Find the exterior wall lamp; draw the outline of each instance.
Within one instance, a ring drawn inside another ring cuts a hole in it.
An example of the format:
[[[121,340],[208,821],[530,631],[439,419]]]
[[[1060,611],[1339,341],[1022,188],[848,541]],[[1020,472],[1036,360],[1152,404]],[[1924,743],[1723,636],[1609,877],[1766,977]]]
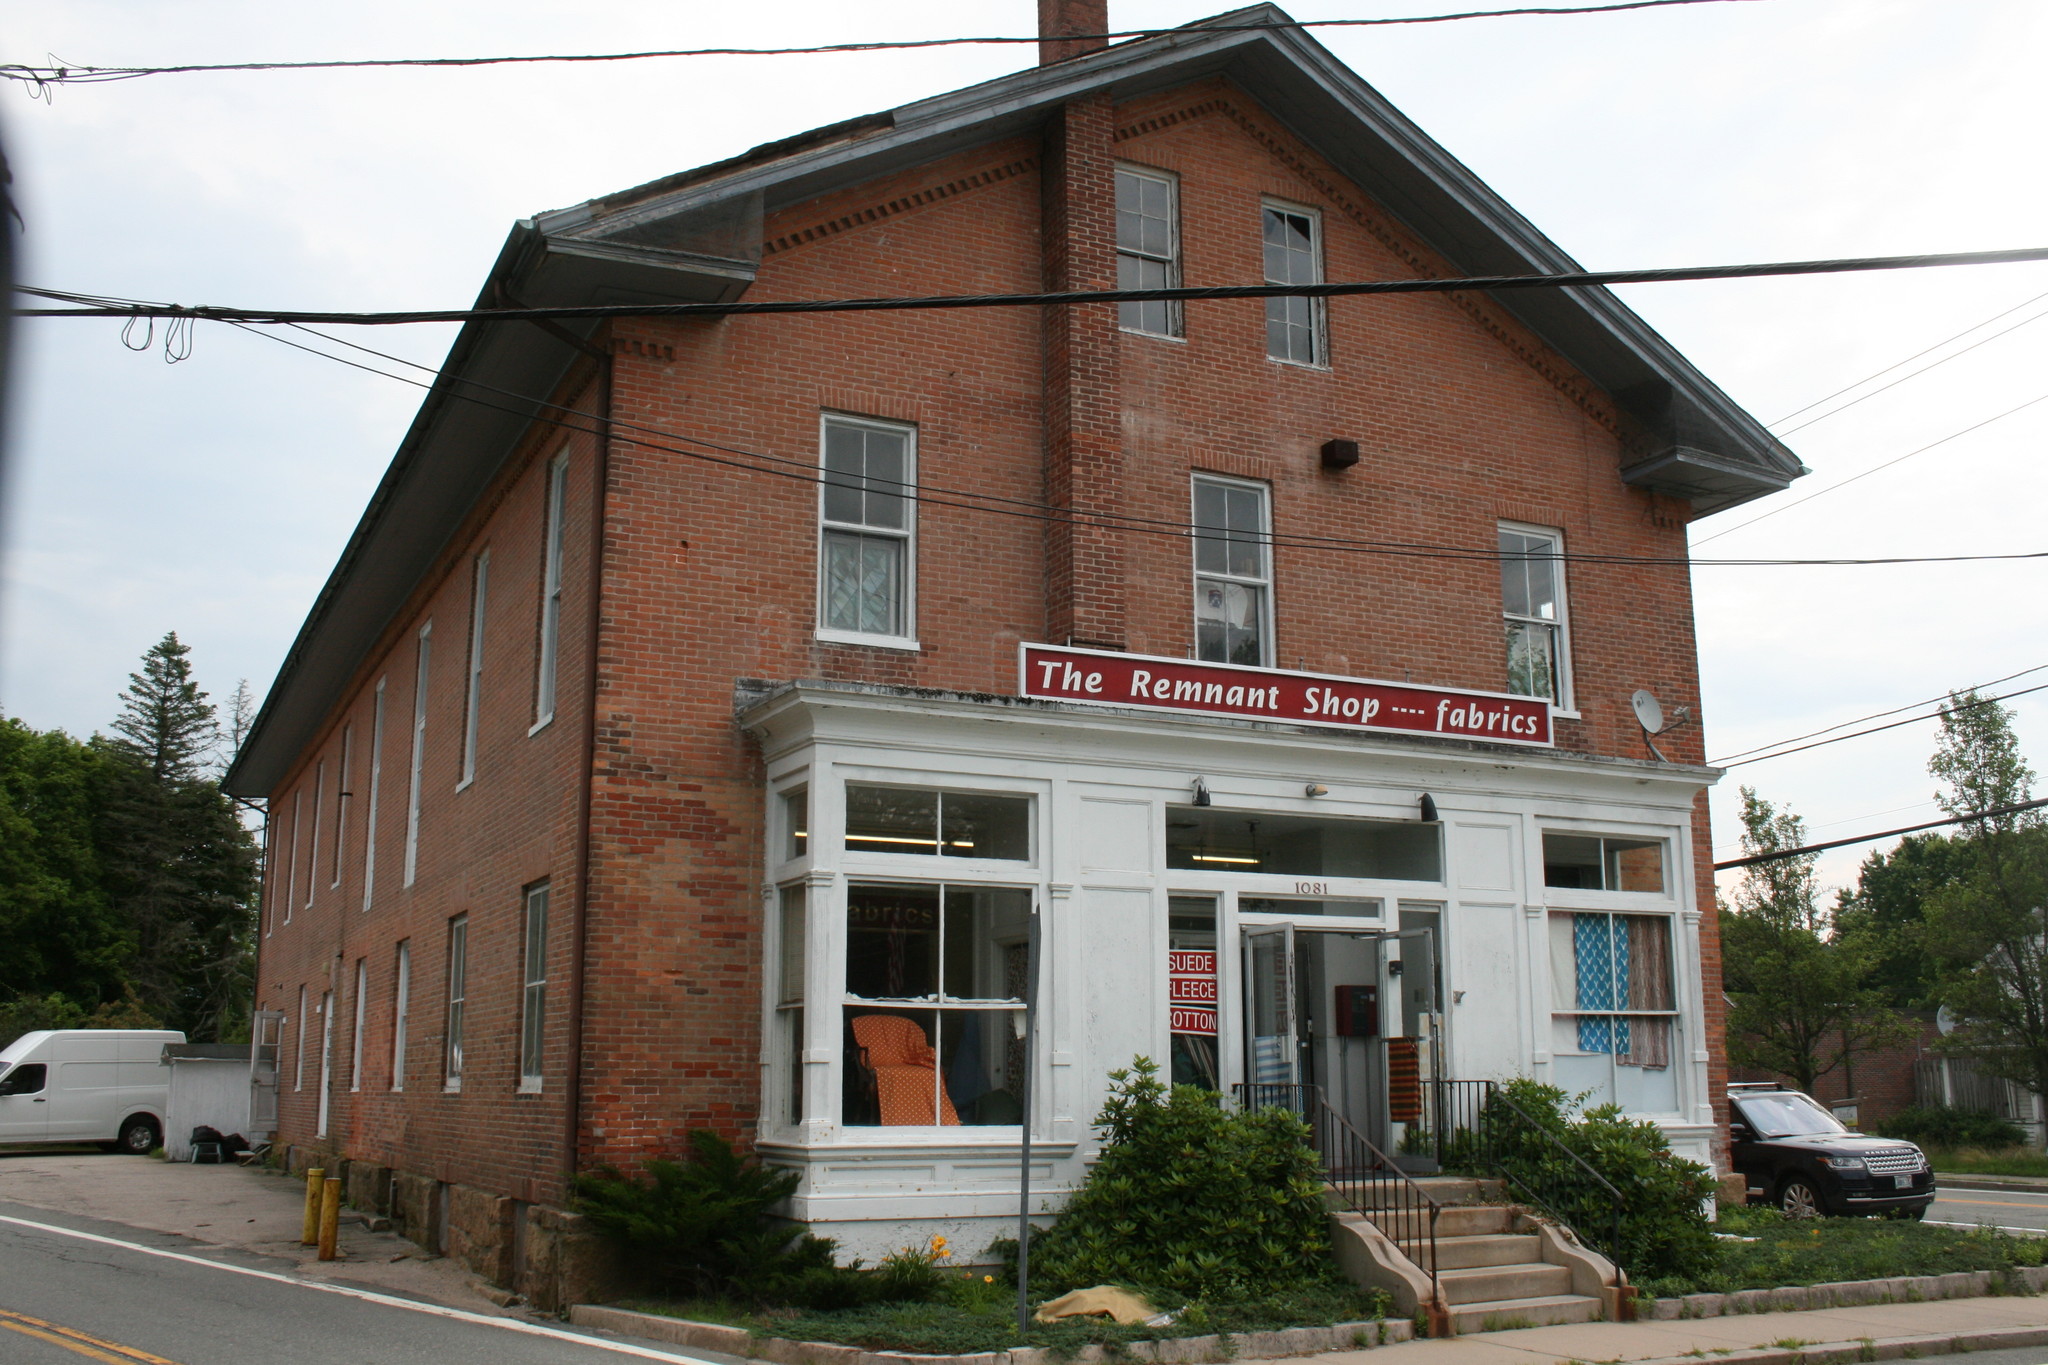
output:
[[[1419,817],[1422,822],[1429,823],[1437,823],[1440,817],[1435,803],[1431,794],[1425,793],[1420,796],[1419,805]]]
[[[1212,799],[1203,778],[1198,776],[1193,780],[1193,804],[1197,807],[1208,807],[1212,805]]]

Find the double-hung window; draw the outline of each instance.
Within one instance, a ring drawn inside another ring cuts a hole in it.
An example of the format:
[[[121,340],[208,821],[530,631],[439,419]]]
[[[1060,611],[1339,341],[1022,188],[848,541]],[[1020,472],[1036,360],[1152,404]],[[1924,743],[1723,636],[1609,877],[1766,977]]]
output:
[[[404,1091],[408,1043],[408,1028],[410,981],[410,940],[400,940],[396,947],[393,1006],[393,1022],[390,1089],[395,1092]]]
[[[910,644],[913,631],[915,514],[911,493],[915,484],[915,430],[901,425],[828,414],[822,422],[822,450],[819,637],[859,643]]]
[[[1199,475],[1193,482],[1195,635],[1199,660],[1250,666],[1269,666],[1272,659],[1272,595],[1268,493],[1263,485]]]
[[[1310,210],[1267,203],[1263,208],[1264,279],[1268,285],[1319,284],[1324,280],[1319,216]],[[1266,299],[1267,352],[1273,360],[1310,366],[1327,364],[1322,300],[1314,298],[1277,296]]]
[[[566,450],[551,461],[547,470],[540,613],[540,633],[536,675],[535,722],[528,733],[537,732],[552,721],[556,707],[559,666],[563,581],[564,533],[568,462]]]
[[[1119,290],[1176,288],[1180,282],[1179,242],[1176,182],[1162,173],[1119,167],[1115,174]],[[1119,304],[1119,326],[1126,331],[1166,337],[1183,336],[1182,306],[1176,301],[1126,301]]]
[[[1567,707],[1568,658],[1561,558],[1562,544],[1558,531],[1503,522],[1498,529],[1508,684],[1509,693],[1544,698],[1560,708]]]
[[[402,885],[409,887],[413,885],[417,875],[423,769],[426,734],[428,685],[431,656],[431,638],[432,623],[428,622],[418,631],[411,756],[408,792],[408,811]]]
[[[524,898],[523,975],[520,1092],[537,1092],[542,1089],[547,970],[546,951],[550,886],[543,882],[527,888]]]
[[[444,1045],[444,1091],[461,1091],[464,1063],[464,1036],[466,1005],[466,970],[467,916],[463,915],[449,920],[447,944],[447,1006]]]
[[[458,791],[474,782],[479,735],[484,661],[486,611],[490,552],[487,547],[472,560],[472,600],[468,647],[467,684],[465,692],[462,766]]]

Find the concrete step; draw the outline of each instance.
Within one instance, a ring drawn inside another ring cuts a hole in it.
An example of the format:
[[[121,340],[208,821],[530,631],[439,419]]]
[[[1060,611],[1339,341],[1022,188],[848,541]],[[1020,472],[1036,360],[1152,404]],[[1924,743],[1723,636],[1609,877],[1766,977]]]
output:
[[[1571,1286],[1570,1268],[1539,1262],[1526,1262],[1506,1265],[1490,1265],[1459,1269],[1443,1269],[1437,1277],[1446,1303],[1451,1305],[1541,1298],[1569,1293]]]
[[[1596,1321],[1603,1317],[1599,1301],[1591,1297],[1568,1294],[1559,1294],[1534,1298],[1458,1304],[1449,1309],[1454,1332],[1461,1335],[1486,1331]]]
[[[1509,1233],[1519,1210],[1510,1206],[1473,1204],[1443,1208],[1436,1225],[1436,1235],[1440,1243],[1444,1238]]]
[[[1439,1235],[1436,1244],[1437,1263],[1444,1270],[1537,1263],[1541,1261],[1540,1239],[1535,1233],[1525,1234],[1490,1234],[1450,1237]],[[1426,1240],[1397,1240],[1397,1245],[1410,1260],[1426,1270],[1429,1263],[1429,1246]]]

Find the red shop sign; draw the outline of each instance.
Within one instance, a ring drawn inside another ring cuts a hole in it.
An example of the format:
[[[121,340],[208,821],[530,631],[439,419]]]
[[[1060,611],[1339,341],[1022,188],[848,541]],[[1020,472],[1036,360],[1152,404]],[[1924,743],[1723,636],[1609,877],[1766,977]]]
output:
[[[1020,645],[1021,696],[1138,709],[1252,718],[1357,731],[1436,735],[1545,747],[1552,743],[1549,702],[1540,698],[1399,684],[1342,677],[1037,644]]]

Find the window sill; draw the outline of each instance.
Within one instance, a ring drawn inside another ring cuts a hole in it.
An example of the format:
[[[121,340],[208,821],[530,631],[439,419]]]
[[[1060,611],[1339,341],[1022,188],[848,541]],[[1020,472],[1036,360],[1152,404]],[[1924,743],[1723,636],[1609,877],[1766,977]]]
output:
[[[1333,373],[1333,367],[1328,362],[1302,362],[1269,355],[1264,357],[1271,363],[1294,369],[1325,374]]]
[[[474,785],[475,779],[473,775],[465,778],[458,783],[454,790],[458,794],[468,789]]]
[[[1553,704],[1549,710],[1553,719],[1579,720],[1583,718],[1583,714],[1579,709],[1561,707]]]
[[[456,1081],[444,1082],[442,1093],[447,1094],[457,1094],[461,1093],[462,1087],[460,1080],[454,1080]]]
[[[921,646],[915,638],[868,634],[820,627],[814,630],[814,640],[825,643],[844,644],[916,652],[921,652]]]
[[[1014,1125],[981,1129],[987,1136],[962,1137],[961,1133],[974,1130],[963,1127],[925,1128],[841,1128],[833,1136],[813,1138],[789,1134],[757,1141],[757,1150],[806,1160],[808,1156],[834,1157],[855,1154],[880,1157],[896,1153],[926,1155],[949,1151],[972,1155],[1016,1151],[1022,1143],[1022,1128]],[[1032,1142],[1033,1157],[1059,1158],[1071,1155],[1079,1145],[1071,1140],[1049,1140],[1042,1135],[1034,1135]]]
[[[1157,333],[1131,328],[1119,327],[1118,330],[1121,334],[1186,345],[1188,340],[1185,335],[1181,335]]]
[[[528,730],[527,736],[532,737],[553,723],[554,713],[550,712],[536,721]]]
[[[523,1078],[520,1082],[515,1093],[522,1095],[537,1095],[543,1093],[543,1083],[539,1078],[527,1079]]]

